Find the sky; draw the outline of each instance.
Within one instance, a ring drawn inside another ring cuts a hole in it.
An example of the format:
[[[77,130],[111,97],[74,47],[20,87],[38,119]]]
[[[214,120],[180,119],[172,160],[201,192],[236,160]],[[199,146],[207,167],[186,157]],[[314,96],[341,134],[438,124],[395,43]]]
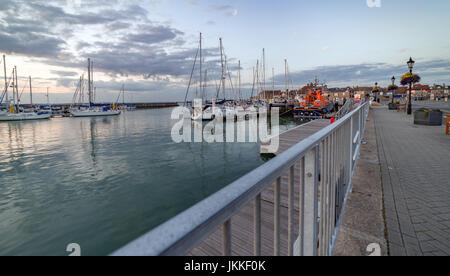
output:
[[[220,61],[219,38],[222,38],[231,81],[227,81],[227,95],[231,98],[238,85],[238,61],[241,62],[241,86],[244,95],[250,95],[253,84],[253,71],[258,59],[262,61],[262,50],[265,49],[266,73],[266,88],[285,89],[285,58],[288,62],[290,87],[299,88],[317,77],[332,87],[361,86],[388,85],[393,75],[398,79],[408,70],[406,63],[410,56],[416,61],[414,71],[421,75],[423,84],[450,83],[450,39],[448,35],[450,24],[450,1],[440,0],[318,0],[314,1],[306,0],[140,0],[0,0],[0,53],[6,54],[7,73],[9,77],[15,64],[19,70],[19,92],[27,90],[27,78],[31,76],[35,102],[46,102],[45,91],[49,87],[51,102],[70,102],[81,75],[87,71],[87,58],[92,58],[94,65],[94,78],[98,101],[115,101],[121,87],[125,85],[126,101],[141,102],[183,101],[187,89],[199,42],[199,32],[203,33],[203,69],[207,70],[207,95],[214,98],[220,77]],[[194,97],[199,90],[199,65],[197,61],[188,98]],[[22,103],[29,101],[27,96],[23,96]]]

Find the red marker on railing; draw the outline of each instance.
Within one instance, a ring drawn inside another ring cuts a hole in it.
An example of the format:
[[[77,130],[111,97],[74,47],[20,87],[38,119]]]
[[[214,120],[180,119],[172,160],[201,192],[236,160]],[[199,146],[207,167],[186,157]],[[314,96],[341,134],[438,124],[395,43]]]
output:
[[[331,124],[335,123],[336,119],[335,121],[335,118],[331,118],[330,123]]]

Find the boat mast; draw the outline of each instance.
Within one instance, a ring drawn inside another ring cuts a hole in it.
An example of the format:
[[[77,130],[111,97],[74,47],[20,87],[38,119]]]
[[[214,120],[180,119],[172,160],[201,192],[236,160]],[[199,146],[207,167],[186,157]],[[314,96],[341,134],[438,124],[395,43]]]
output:
[[[275,85],[274,72],[274,68],[272,68],[272,75],[273,89],[273,95],[275,95]]]
[[[285,90],[287,94],[288,91],[288,86],[287,81],[288,83],[287,78],[287,59],[285,58],[284,62],[285,60]]]
[[[30,104],[32,107],[33,103],[32,90],[32,83],[31,76],[29,76],[29,80],[30,92]]]
[[[207,87],[207,69],[205,69],[204,77],[203,92],[202,97],[202,101],[205,100],[207,101],[206,89]]]
[[[91,75],[91,91],[92,89],[91,93],[92,93],[91,99],[92,97],[91,102],[93,103],[95,102],[96,92],[96,88],[94,86],[94,76],[93,72],[94,68],[93,61],[91,61],[91,71],[90,69]]]
[[[47,91],[46,95],[47,99],[47,104],[50,105],[49,98],[49,89],[47,86]]]
[[[223,95],[223,99],[226,100],[225,93],[225,75],[224,68],[223,51],[223,47],[222,38],[219,39],[220,43],[221,60],[222,74],[222,87]]]
[[[243,100],[242,99],[241,86],[241,62],[239,59],[238,66],[238,75],[239,89],[238,87],[239,101]]]
[[[3,56],[4,72],[5,88],[6,98],[6,102],[8,102],[8,92],[7,94],[8,86],[7,76],[6,65],[6,58],[4,54]]]
[[[91,62],[89,57],[88,60],[88,89],[89,101],[89,105],[91,108],[92,99],[91,82]]]
[[[264,96],[264,100],[267,100],[266,90],[265,83],[266,70],[265,65],[265,50],[263,47],[263,84]]]
[[[256,74],[255,73],[255,67],[252,68],[253,74],[253,82],[251,95],[250,100],[254,101],[253,100],[252,98],[255,96],[253,96],[255,87]]]
[[[200,72],[200,83],[199,85],[200,89],[200,93],[203,101],[202,81],[202,34],[200,31],[200,39],[199,43],[200,53],[200,66],[199,64]]]
[[[81,106],[82,102],[83,91],[82,88],[82,80],[83,76],[80,76],[79,87],[79,103]]]
[[[261,68],[259,60],[257,60],[256,73],[256,84],[258,96],[258,100],[261,100],[261,94],[260,90],[262,89],[260,79],[260,66]]]
[[[14,94],[14,105],[16,105],[18,100],[18,85],[17,81],[18,83],[17,76],[17,68],[18,67],[14,66],[14,91],[15,89]]]
[[[123,90],[122,94],[123,106],[125,106],[125,85],[123,84],[122,90]]]

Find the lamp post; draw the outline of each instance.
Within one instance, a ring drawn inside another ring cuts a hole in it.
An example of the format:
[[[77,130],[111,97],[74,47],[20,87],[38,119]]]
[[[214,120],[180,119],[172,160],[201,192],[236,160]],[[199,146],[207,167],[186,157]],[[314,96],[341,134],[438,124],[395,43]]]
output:
[[[375,87],[373,92],[374,96],[374,101],[377,102],[377,94],[378,88],[377,90],[378,84],[379,83],[375,82]]]
[[[394,96],[395,90],[393,89],[395,85],[395,81],[396,79],[394,75],[391,80],[392,80],[392,104],[394,104]]]
[[[412,88],[412,78],[409,84],[409,96],[408,103],[407,114],[410,115],[412,114],[412,104],[411,100]],[[412,58],[411,56],[410,59],[407,63],[408,67],[409,67],[411,76],[412,76],[412,70],[414,66],[415,62]]]

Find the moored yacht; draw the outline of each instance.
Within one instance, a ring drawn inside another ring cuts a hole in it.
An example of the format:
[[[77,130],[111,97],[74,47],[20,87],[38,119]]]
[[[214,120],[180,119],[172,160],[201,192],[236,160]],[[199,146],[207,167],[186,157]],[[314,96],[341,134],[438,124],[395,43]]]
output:
[[[87,107],[79,106],[70,110],[70,114],[74,117],[86,117],[109,116],[115,116],[121,114],[121,111],[116,108],[118,104],[113,104],[111,109],[109,105],[97,105],[93,103],[93,79],[93,65],[90,59],[88,59],[88,88],[89,104]],[[75,93],[74,98],[75,99],[78,92],[78,89]]]
[[[31,112],[29,113],[0,113],[0,121],[22,121],[33,120],[50,119],[50,114],[45,113],[41,113]]]
[[[113,116],[118,115],[122,112],[119,110],[115,110],[109,109],[105,106],[100,106],[102,107],[90,107],[86,109],[82,109],[72,110],[70,112],[73,117],[87,117],[106,116]]]
[[[8,82],[7,78],[6,67],[6,62],[4,67],[5,73],[5,88],[3,92],[0,96],[0,106],[4,100],[2,99],[7,99],[8,93],[8,88],[11,86],[13,89],[13,100],[9,102],[9,111],[0,111],[0,121],[25,121],[32,120],[49,119],[51,115],[41,112],[37,112],[34,108],[32,102],[32,94],[31,77],[29,78],[30,98],[30,103],[31,103],[29,107],[20,107],[18,103],[20,102],[18,87],[17,69],[15,66],[12,73],[12,76]],[[3,60],[5,63],[5,56],[3,56]]]

